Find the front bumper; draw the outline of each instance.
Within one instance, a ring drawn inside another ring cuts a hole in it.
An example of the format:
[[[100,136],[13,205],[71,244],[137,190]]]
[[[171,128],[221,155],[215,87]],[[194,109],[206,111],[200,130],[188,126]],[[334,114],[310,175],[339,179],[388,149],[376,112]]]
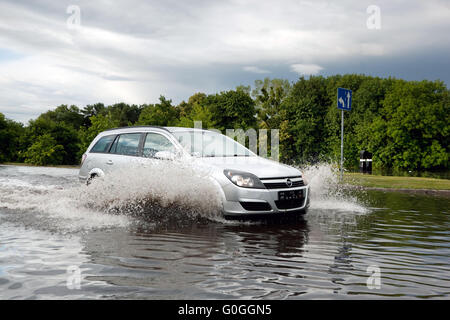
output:
[[[223,187],[225,198],[223,205],[223,210],[224,216],[235,217],[249,217],[255,215],[274,215],[282,213],[292,213],[300,211],[305,211],[309,206],[309,202],[310,194],[308,185],[299,187],[284,188],[276,189],[259,189],[241,188],[231,183]],[[282,209],[277,206],[278,196],[278,191],[292,191],[294,190],[302,190],[304,199],[298,206],[286,209]],[[253,206],[249,208],[245,203],[261,203],[261,206]],[[258,210],[258,207],[262,209],[264,210]],[[247,209],[244,208],[245,205]]]

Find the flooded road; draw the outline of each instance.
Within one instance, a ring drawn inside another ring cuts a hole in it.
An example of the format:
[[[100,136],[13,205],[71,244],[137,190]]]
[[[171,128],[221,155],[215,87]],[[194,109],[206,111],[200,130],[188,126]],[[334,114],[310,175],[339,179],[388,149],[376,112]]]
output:
[[[375,191],[338,193],[326,168],[313,168],[308,173],[314,193],[310,210],[303,220],[256,223],[225,221],[207,209],[212,196],[198,189],[189,196],[189,204],[203,207],[186,215],[183,211],[184,200],[178,198],[162,207],[153,201],[111,208],[105,205],[136,194],[130,191],[127,196],[103,185],[80,186],[77,179],[78,170],[68,169],[0,166],[0,299],[82,299],[101,298],[124,299],[321,299],[450,298],[450,198],[445,198]],[[173,201],[182,201],[176,206]]]

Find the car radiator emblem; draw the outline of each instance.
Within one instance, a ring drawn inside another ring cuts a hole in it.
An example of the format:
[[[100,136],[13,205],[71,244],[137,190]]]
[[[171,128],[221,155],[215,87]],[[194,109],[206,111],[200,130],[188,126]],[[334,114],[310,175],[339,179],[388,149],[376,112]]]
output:
[[[289,179],[287,179],[286,182],[287,187],[292,187],[292,181]]]

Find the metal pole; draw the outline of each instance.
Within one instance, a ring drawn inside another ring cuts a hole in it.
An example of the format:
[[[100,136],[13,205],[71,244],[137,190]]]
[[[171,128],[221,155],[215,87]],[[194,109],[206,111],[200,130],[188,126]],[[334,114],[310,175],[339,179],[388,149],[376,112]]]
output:
[[[343,138],[344,136],[344,110],[341,110],[341,168],[340,168],[341,173],[340,177],[341,183],[343,180],[343,165],[344,161],[343,154],[344,142]]]

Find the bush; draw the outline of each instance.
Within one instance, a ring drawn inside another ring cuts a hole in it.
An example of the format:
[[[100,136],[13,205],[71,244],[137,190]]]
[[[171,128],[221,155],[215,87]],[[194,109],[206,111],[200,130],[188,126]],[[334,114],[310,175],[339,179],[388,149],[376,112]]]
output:
[[[25,163],[37,165],[57,165],[62,163],[66,153],[63,146],[56,143],[56,140],[49,134],[45,134],[38,137],[35,143],[30,146],[25,153]]]

